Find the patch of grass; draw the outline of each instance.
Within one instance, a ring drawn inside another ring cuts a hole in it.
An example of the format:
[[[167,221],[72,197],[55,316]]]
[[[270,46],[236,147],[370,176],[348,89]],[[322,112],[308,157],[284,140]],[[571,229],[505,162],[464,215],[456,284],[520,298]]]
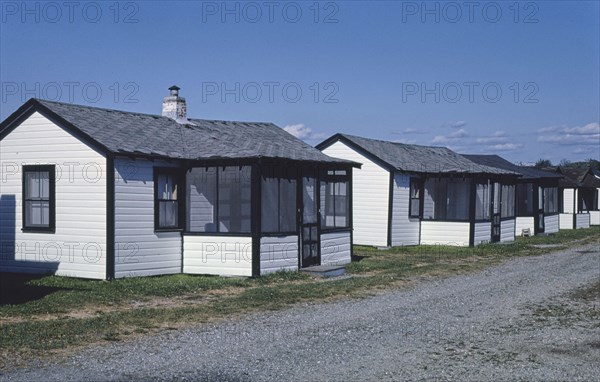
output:
[[[573,299],[582,301],[587,302],[591,302],[600,303],[600,279],[594,283],[588,286],[583,287],[571,292],[569,296]]]
[[[576,240],[582,243],[600,240],[600,229],[596,227],[588,230],[564,231],[550,237],[520,238],[513,243],[504,245],[489,244],[471,248],[444,246],[427,246],[399,247],[386,250],[355,246],[354,255],[359,260],[348,265],[347,270],[353,277],[323,281],[299,272],[279,272],[256,279],[187,275],[179,275],[121,279],[109,282],[49,276],[22,282],[22,287],[46,289],[48,293],[28,302],[12,305],[0,306],[0,366],[4,355],[26,354],[39,355],[48,350],[62,349],[104,341],[120,341],[134,336],[209,322],[238,315],[261,311],[282,309],[298,303],[321,302],[344,298],[361,298],[382,289],[399,286],[419,276],[441,276],[474,271],[513,257],[536,255],[558,250],[554,248],[535,248],[530,244],[569,244]],[[597,284],[594,290],[581,292],[582,298],[597,298],[598,288]]]
[[[600,309],[598,305],[600,301],[600,280],[591,284],[577,289],[567,294],[565,299],[555,302],[535,305],[531,307],[531,314],[537,321],[552,322],[561,325],[572,325],[577,322],[590,324],[593,327],[600,327]]]

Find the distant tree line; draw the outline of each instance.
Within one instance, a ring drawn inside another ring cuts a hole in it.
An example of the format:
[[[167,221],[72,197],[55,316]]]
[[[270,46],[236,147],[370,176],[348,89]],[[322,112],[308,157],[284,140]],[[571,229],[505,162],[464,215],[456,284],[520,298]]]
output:
[[[594,168],[592,169],[600,170],[600,161],[591,158],[584,161],[574,162],[564,159],[559,162],[558,166],[565,168],[570,168],[585,169],[589,167]],[[536,162],[534,166],[536,168],[542,169],[543,168],[555,167],[555,165],[548,159],[539,158]]]

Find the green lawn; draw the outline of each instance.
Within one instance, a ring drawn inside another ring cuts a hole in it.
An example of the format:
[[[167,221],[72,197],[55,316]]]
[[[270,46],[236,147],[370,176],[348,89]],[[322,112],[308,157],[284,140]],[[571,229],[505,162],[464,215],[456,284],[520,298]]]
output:
[[[355,246],[355,261],[346,267],[352,277],[328,280],[317,279],[302,273],[278,273],[256,279],[182,275],[122,279],[110,282],[86,280],[52,276],[38,278],[20,275],[0,274],[3,299],[12,303],[0,305],[0,368],[9,363],[13,364],[23,357],[37,356],[92,343],[123,340],[141,334],[175,329],[257,311],[283,309],[299,302],[320,302],[343,298],[360,298],[386,288],[399,287],[415,280],[417,276],[437,277],[473,271],[498,263],[512,257],[544,254],[564,247],[600,241],[600,227],[584,230],[566,231],[547,237],[520,238],[512,244],[489,244],[471,248],[436,246],[399,247],[386,250]],[[557,244],[561,247],[537,248],[533,244]]]

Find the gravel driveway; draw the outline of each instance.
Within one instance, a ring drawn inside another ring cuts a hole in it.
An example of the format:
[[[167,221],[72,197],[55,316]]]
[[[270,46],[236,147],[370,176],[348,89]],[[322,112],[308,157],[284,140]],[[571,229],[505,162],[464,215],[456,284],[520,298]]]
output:
[[[522,258],[473,274],[420,282],[408,289],[388,292],[361,300],[350,300],[333,303],[299,306],[285,311],[256,314],[244,319],[213,326],[172,332],[131,342],[109,344],[82,352],[60,363],[11,371],[0,376],[0,380],[136,380],[311,381],[484,380],[595,380],[600,373],[600,326],[598,320],[598,300],[584,306],[568,297],[570,292],[598,281],[600,274],[600,251],[597,244],[545,256]],[[540,315],[546,308],[562,307],[566,310],[556,317]]]

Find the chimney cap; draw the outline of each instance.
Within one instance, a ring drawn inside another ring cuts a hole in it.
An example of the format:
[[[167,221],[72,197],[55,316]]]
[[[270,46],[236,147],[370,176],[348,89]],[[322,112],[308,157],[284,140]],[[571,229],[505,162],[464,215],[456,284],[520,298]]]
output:
[[[178,96],[178,95],[180,88],[178,86],[174,85],[169,88],[171,96]]]

